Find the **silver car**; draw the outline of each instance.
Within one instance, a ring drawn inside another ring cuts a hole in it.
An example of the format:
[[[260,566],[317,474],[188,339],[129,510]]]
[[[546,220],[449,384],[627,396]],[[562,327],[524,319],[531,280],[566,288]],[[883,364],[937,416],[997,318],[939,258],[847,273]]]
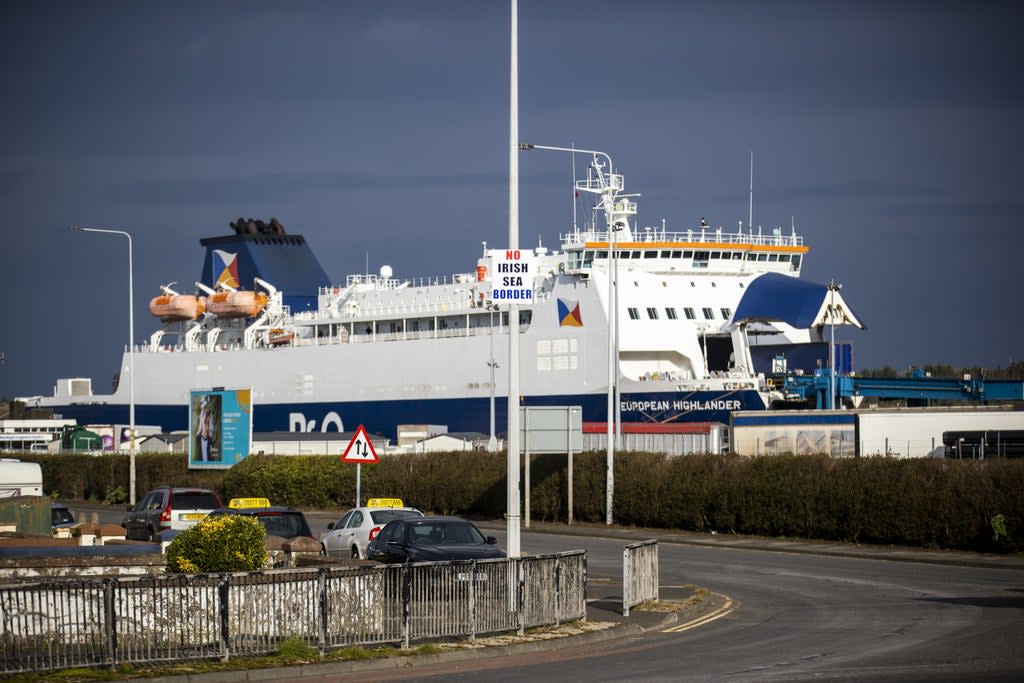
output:
[[[328,524],[328,531],[320,536],[321,555],[336,557],[343,557],[355,559],[365,559],[367,545],[389,521],[400,518],[424,516],[418,509],[404,506],[403,501],[399,499],[369,499],[366,506],[354,508],[348,511],[336,522]]]

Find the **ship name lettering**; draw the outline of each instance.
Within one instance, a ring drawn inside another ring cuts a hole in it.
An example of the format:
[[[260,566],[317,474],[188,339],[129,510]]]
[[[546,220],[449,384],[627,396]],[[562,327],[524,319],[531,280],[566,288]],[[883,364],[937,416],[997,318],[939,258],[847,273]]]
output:
[[[657,411],[666,411],[670,409],[677,411],[733,411],[742,409],[742,401],[733,399],[714,399],[706,401],[692,400],[683,400],[667,401],[663,400],[629,401],[620,401],[622,411],[646,412]]]

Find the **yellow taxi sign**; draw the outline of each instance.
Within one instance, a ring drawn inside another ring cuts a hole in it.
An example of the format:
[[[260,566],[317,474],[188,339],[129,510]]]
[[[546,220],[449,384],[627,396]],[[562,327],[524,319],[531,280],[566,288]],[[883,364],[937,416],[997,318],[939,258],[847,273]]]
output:
[[[403,499],[393,498],[372,498],[367,501],[367,507],[404,507]]]
[[[270,501],[266,498],[251,497],[249,498],[235,498],[230,500],[229,507],[236,509],[249,508],[259,508],[270,507]]]

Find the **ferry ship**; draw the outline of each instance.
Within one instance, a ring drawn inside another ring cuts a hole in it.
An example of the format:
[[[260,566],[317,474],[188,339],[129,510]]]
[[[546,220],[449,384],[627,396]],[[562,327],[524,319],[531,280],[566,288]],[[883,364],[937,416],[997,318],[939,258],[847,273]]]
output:
[[[617,420],[624,422],[727,422],[732,411],[764,409],[782,398],[766,376],[781,355],[791,369],[821,367],[829,355],[822,324],[825,309],[850,311],[835,289],[798,279],[808,248],[794,228],[764,233],[740,222],[734,231],[702,221],[685,230],[638,226],[636,195],[626,194],[623,176],[594,156],[582,177],[573,180],[577,196],[589,200],[583,226],[570,226],[556,251],[540,246],[523,251],[530,259],[530,302],[517,305],[518,320],[510,320],[508,302],[495,299],[495,264],[505,253],[485,247],[467,271],[446,277],[403,278],[384,265],[377,274],[350,274],[344,283],[331,283],[303,236],[287,234],[281,224],[238,219],[233,234],[199,240],[206,250],[201,278],[193,294],[166,287],[149,304],[161,326],[145,342],[125,351],[116,388],[110,395],[94,395],[89,378],[58,379],[53,395],[27,401],[81,423],[126,424],[129,400],[127,375],[134,366],[136,424],[161,426],[165,431],[188,429],[190,390],[252,387],[254,431],[344,431],[363,423],[370,431],[393,435],[399,424],[446,424],[451,431],[487,431],[494,402],[496,424],[506,425],[506,397],[509,324],[520,326],[520,404],[530,406],[579,405],[587,422],[608,421],[609,357],[614,357]]]

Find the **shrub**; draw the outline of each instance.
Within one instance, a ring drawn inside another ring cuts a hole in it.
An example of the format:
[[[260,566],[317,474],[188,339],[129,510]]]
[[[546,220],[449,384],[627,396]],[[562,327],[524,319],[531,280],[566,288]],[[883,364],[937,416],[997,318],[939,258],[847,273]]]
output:
[[[169,572],[182,573],[251,571],[262,568],[268,556],[264,544],[264,528],[255,518],[236,515],[228,515],[204,519],[174,538],[167,550],[167,568]]]

